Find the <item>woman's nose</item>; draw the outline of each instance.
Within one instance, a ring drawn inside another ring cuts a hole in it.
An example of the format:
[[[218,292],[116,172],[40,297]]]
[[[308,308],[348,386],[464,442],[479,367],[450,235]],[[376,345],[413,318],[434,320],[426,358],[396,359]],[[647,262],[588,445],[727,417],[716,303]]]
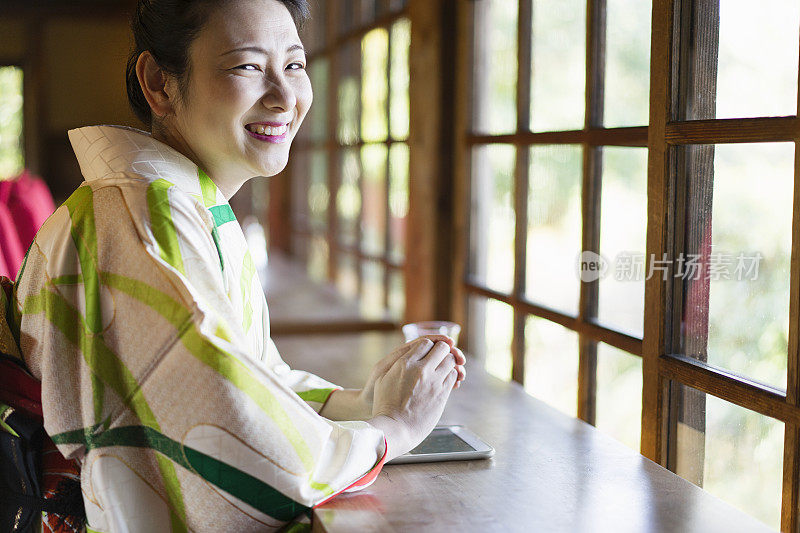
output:
[[[287,81],[285,77],[281,75],[276,75],[269,78],[266,83],[265,92],[262,98],[263,105],[268,109],[285,112],[292,110],[295,106],[297,101],[294,89]]]

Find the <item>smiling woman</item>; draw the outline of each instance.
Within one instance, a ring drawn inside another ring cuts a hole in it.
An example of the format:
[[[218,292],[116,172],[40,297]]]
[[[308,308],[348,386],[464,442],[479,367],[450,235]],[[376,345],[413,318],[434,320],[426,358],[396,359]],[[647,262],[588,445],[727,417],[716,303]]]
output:
[[[448,337],[434,336],[402,345],[378,363],[362,389],[344,390],[314,375],[287,367],[271,339],[267,306],[246,241],[227,201],[248,179],[278,174],[287,163],[289,148],[313,100],[297,27],[308,13],[305,1],[251,0],[140,0],[132,25],[136,45],[128,63],[127,84],[131,106],[152,132],[117,126],[89,126],[68,132],[85,181],[40,229],[13,292],[13,328],[30,371],[41,381],[45,429],[65,458],[79,460],[87,521],[91,531],[260,531],[278,529],[341,492],[363,488],[375,479],[384,462],[415,447],[435,426],[452,389],[464,378],[464,357]]]

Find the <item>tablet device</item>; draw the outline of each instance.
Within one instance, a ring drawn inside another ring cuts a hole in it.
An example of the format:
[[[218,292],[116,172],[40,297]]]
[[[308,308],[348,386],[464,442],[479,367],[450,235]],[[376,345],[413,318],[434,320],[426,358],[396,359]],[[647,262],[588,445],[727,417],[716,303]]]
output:
[[[447,461],[481,459],[488,458],[494,455],[494,448],[483,441],[476,435],[463,426],[452,425],[450,426],[438,426],[416,447],[410,451],[388,462],[387,464],[394,464]]]

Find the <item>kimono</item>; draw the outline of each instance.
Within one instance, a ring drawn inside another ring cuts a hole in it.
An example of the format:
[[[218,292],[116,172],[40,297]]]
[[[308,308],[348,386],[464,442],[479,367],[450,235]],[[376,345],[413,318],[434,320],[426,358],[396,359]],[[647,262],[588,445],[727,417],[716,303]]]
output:
[[[364,421],[333,422],[317,414],[336,386],[312,374],[288,368],[270,339],[268,307],[245,238],[227,201],[208,176],[184,155],[138,130],[116,126],[92,126],[68,132],[85,181],[40,229],[25,259],[13,293],[12,321],[26,364],[41,382],[45,429],[65,458],[81,461],[81,483],[89,531],[267,531],[277,529],[344,490],[357,490],[374,481],[385,459],[386,443],[383,433]]]

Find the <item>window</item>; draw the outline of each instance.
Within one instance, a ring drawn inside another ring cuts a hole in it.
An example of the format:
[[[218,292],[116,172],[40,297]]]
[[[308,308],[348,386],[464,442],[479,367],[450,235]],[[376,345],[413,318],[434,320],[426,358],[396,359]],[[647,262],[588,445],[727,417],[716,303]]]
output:
[[[470,352],[484,357],[488,370],[499,377],[521,381],[529,392],[570,415],[578,415],[637,448],[640,412],[622,412],[618,406],[640,404],[644,293],[644,278],[631,282],[611,269],[601,276],[578,272],[578,257],[605,257],[604,269],[615,259],[644,263],[647,210],[647,144],[650,5],[632,0],[612,0],[596,5],[580,0],[560,2],[501,0],[475,2],[473,17],[472,131],[467,141],[471,165],[470,244],[465,290],[469,295]]]
[[[401,318],[404,308],[405,223],[408,207],[409,57],[410,25],[405,15],[405,1],[362,0],[337,2],[316,2],[312,4],[312,19],[304,31],[304,39],[309,55],[308,69],[314,90],[315,101],[298,138],[291,164],[291,224],[293,252],[304,259],[312,279],[334,281],[342,293],[359,301],[365,318]]]
[[[12,178],[20,174],[24,167],[23,136],[23,72],[21,67],[11,66],[0,66],[0,180]]]
[[[470,183],[465,203],[468,221],[467,270],[463,284],[469,351],[483,359],[490,373],[522,383],[531,394],[569,414],[576,415],[772,527],[795,531],[800,525],[800,209],[798,182],[798,56],[800,4],[792,0],[773,0],[754,9],[747,1],[638,0],[486,0],[468,3],[470,92],[460,111],[470,129],[458,152],[466,163]]]

